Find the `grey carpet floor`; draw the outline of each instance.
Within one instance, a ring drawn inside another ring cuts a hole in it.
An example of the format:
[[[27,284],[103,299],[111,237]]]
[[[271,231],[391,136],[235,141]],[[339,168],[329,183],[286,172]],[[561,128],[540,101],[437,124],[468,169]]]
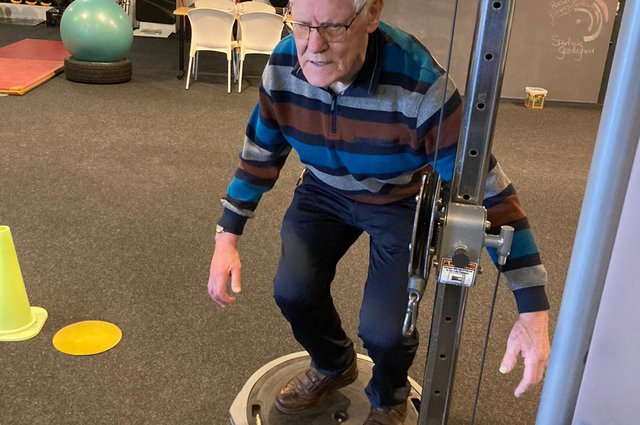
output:
[[[132,81],[119,85],[88,85],[73,83],[59,76],[23,96],[0,97],[0,223],[11,228],[31,306],[43,306],[50,315],[40,335],[29,341],[0,344],[0,424],[228,424],[227,410],[245,381],[265,363],[300,349],[271,298],[271,285],[279,250],[279,226],[301,167],[292,156],[275,188],[264,199],[241,241],[244,287],[237,304],[221,311],[208,300],[206,289],[214,226],[221,209],[219,201],[235,168],[247,118],[255,103],[262,58],[248,62],[243,92],[227,94],[224,62],[214,58],[202,60],[200,79],[187,91],[176,77],[178,40],[136,38],[130,56],[135,70]],[[518,189],[529,216],[549,274],[548,292],[552,302],[552,326],[557,315],[598,124],[601,108],[550,103],[542,110],[528,110],[519,103],[505,102],[500,106],[493,150]],[[523,369],[503,377],[497,370],[516,311],[512,295],[502,285],[499,293],[476,424],[533,424],[541,388],[517,400],[512,396]],[[449,424],[468,424],[495,273],[493,266],[487,263],[480,283],[470,291]],[[74,357],[57,352],[50,341],[63,326],[82,320],[107,320],[120,326],[124,338],[114,349],[96,356]],[[358,307],[366,271],[367,239],[362,237],[340,264],[333,291],[347,331],[356,339],[358,352],[365,353],[356,337]],[[0,25],[2,45],[25,38],[59,39],[57,28]],[[424,338],[410,376],[422,384],[433,287],[431,283],[421,310],[420,330]]]

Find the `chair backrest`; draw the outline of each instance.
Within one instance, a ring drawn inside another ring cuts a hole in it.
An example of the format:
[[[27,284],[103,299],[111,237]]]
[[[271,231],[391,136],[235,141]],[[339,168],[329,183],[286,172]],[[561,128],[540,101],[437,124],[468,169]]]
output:
[[[203,8],[201,7],[209,8],[213,8],[227,11],[233,14],[236,10],[236,3],[232,0],[195,0],[195,8]]]
[[[238,19],[241,31],[240,50],[242,55],[247,52],[271,54],[271,52],[281,39],[283,26],[283,20],[282,16],[272,13],[264,12],[248,12],[240,15]]]
[[[276,13],[276,8],[268,3],[252,0],[254,1],[243,2],[237,5],[240,14],[259,11],[262,12]]]
[[[192,29],[192,36],[191,43],[195,46],[216,49],[228,49],[229,53],[231,50],[233,35],[233,28],[235,20],[235,16],[231,13],[218,9],[201,7],[199,8],[194,8],[188,11],[188,17],[190,21]]]

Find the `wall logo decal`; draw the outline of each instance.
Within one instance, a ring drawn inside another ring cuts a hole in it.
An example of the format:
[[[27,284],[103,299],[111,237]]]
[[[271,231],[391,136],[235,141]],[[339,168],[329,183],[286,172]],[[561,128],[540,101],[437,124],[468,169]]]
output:
[[[595,54],[595,48],[588,45],[599,37],[603,29],[604,24],[609,21],[609,8],[604,0],[549,0],[548,13],[551,19],[551,25],[563,30],[564,35],[551,35],[551,44],[557,51],[556,58],[560,60],[571,58],[576,61],[581,61],[587,55]]]

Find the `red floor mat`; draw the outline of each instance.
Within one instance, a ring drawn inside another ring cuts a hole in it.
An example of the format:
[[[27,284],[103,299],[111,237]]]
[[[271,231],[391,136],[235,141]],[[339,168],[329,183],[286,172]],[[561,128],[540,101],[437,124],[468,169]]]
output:
[[[62,71],[65,58],[70,55],[61,41],[26,39],[0,48],[0,93],[4,93],[21,95],[38,86]]]

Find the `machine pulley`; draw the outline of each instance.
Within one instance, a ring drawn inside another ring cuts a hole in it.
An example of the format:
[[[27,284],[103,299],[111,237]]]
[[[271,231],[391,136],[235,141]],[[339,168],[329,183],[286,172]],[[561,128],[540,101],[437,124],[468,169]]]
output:
[[[510,252],[514,229],[509,226],[501,226],[500,235],[484,233],[492,226],[487,219],[486,209],[482,206],[443,201],[442,187],[439,175],[435,172],[423,174],[421,190],[418,196],[412,236],[408,284],[408,303],[403,328],[403,335],[410,336],[415,330],[420,302],[423,296],[432,266],[436,267],[436,283],[469,287],[474,286],[477,276],[481,271],[479,266],[481,251],[484,246],[496,248],[499,266],[504,264]]]

